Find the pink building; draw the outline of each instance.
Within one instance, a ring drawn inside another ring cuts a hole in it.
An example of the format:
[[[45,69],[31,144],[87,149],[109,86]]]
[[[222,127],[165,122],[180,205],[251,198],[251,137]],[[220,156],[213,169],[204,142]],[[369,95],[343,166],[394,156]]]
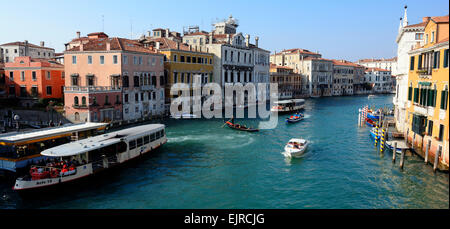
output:
[[[100,121],[110,121],[133,120],[147,117],[151,115],[158,115],[164,113],[164,91],[159,82],[164,70],[163,56],[151,48],[147,48],[136,41],[123,38],[109,38],[105,33],[91,33],[86,40],[64,51],[64,59],[66,76],[65,87],[65,106],[66,118],[73,122]]]

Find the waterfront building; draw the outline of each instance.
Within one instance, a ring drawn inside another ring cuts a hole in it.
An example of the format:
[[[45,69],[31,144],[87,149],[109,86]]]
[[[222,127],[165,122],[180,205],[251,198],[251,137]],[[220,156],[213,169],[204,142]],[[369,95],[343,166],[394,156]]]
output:
[[[361,65],[354,63],[353,80],[353,93],[358,95],[363,94],[367,94],[366,85],[365,83],[364,85],[365,71],[365,67]]]
[[[137,41],[123,38],[109,38],[105,33],[92,33],[87,42],[80,42],[80,46],[74,46],[64,52],[64,57],[66,77],[65,86],[65,111],[66,118],[73,122],[100,121],[135,121],[164,113],[164,100],[163,77],[164,66],[163,55],[150,47],[145,47]]]
[[[332,83],[333,85],[333,61],[328,59],[312,57],[305,57],[300,63],[299,68],[299,72],[302,76],[302,89],[301,94],[304,96],[332,96],[333,90]]]
[[[270,67],[270,51],[263,49],[258,47],[259,39],[259,37],[255,37],[255,45],[249,44],[250,47],[253,52],[254,62],[253,76],[254,76],[253,82],[255,85],[257,93],[258,91],[259,83],[266,83],[266,100],[268,100],[270,96],[270,85],[267,83],[271,82],[269,78],[270,78],[270,73],[269,75]],[[262,95],[257,95],[258,100],[263,100]]]
[[[8,63],[9,62],[13,62],[16,57],[26,56],[30,56],[32,58],[42,58],[46,59],[53,58],[55,51],[53,48],[45,47],[45,42],[43,41],[40,42],[40,46],[30,43],[26,40],[23,42],[18,41],[16,42],[7,43],[0,45],[0,52],[2,52],[1,56],[2,58],[0,62]]]
[[[332,94],[334,96],[349,95],[353,95],[354,92],[353,88],[354,82],[354,75],[355,67],[357,67],[357,65],[351,62],[343,60],[332,60],[333,64],[333,80],[332,89],[333,87]]]
[[[37,102],[38,99],[59,99],[63,98],[63,90],[65,78],[64,65],[61,64],[49,59],[33,58],[29,56],[15,57],[14,62],[9,62],[5,63],[5,70],[6,76],[5,80],[6,94],[10,97],[16,97],[20,98],[22,104],[28,107]]]
[[[4,63],[0,63],[0,98],[5,97],[7,94],[6,90],[7,88],[5,83],[6,81],[6,77],[4,69]]]
[[[273,64],[280,66],[285,66],[289,67],[293,69],[295,73],[300,73],[303,59],[308,57],[313,58],[321,58],[322,56],[321,54],[310,51],[305,49],[295,48],[293,49],[284,50],[278,53],[276,52],[270,56],[270,62]]]
[[[394,73],[392,73],[393,75],[396,71],[397,67],[397,57],[392,57],[394,58],[384,59],[386,58],[377,59],[371,58],[373,59],[362,59],[357,61],[356,63],[360,65],[364,66],[368,68],[374,68],[385,69],[390,71]]]
[[[287,99],[298,98],[301,94],[301,75],[297,73],[294,73],[292,68],[285,66],[278,66],[273,63],[270,67],[270,83],[278,83],[278,99]]]
[[[393,78],[391,74],[391,71],[385,69],[377,68],[366,68],[365,71],[365,76],[363,82],[364,83],[369,84],[371,89],[369,93],[390,93],[394,92],[394,88],[393,85],[394,83]]]
[[[449,17],[447,14],[446,16],[428,17],[425,24],[423,45],[417,47],[409,52],[410,58],[410,63],[408,77],[408,86],[406,122],[406,135],[409,143],[421,154],[426,151],[426,147],[430,144],[429,153],[430,157],[434,158],[438,151],[440,151],[439,164],[444,166],[448,171],[449,155],[449,108],[448,106],[449,100],[448,96],[449,86]]]
[[[407,18],[407,8],[405,5],[404,19],[400,18],[400,22],[398,34],[396,39],[397,47],[397,67],[395,75],[396,79],[396,94],[393,99],[394,109],[394,114],[396,125],[397,130],[401,132],[405,132],[406,110],[408,87],[409,57],[408,52],[412,50],[415,46],[419,46],[423,45],[423,36],[426,22],[429,18],[424,17],[421,23],[413,24],[410,25]]]
[[[194,81],[194,76],[198,75],[201,77],[200,82],[202,86],[212,81],[213,75],[214,55],[205,51],[207,50],[199,46],[194,48],[186,44],[170,39],[167,37],[145,37],[141,37],[140,42],[146,46],[153,47],[161,53],[164,54],[164,68],[165,102],[167,112],[172,99],[178,97],[178,95],[170,96],[170,88],[176,83],[186,83],[190,85],[191,94],[193,97],[192,88],[192,84]],[[158,32],[163,32],[167,30],[163,30]],[[200,98],[203,100],[206,98]]]

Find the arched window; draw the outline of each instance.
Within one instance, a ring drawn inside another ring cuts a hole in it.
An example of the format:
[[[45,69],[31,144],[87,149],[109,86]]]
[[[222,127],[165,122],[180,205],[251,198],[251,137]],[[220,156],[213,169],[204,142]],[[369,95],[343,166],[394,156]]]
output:
[[[164,78],[165,77],[161,75],[160,78],[160,82],[161,86],[163,86],[165,81]]]
[[[134,87],[139,87],[139,76],[136,76],[135,74],[134,79]]]
[[[76,95],[74,98],[74,105],[78,106],[79,104],[79,99]]]
[[[78,112],[76,112],[74,116],[75,120],[76,121],[80,121],[80,116]]]
[[[82,105],[85,106],[86,106],[86,98],[84,95],[82,98]]]

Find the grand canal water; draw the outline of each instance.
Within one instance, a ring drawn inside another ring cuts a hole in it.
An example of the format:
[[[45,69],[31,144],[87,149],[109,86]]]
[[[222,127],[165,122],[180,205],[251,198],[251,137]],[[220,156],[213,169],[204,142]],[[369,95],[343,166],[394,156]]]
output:
[[[167,129],[168,143],[151,155],[97,180],[83,185],[75,190],[68,190],[51,198],[35,200],[23,200],[10,190],[11,184],[0,184],[0,208],[86,208],[91,209],[118,208],[122,209],[173,208],[328,208],[336,209],[361,208],[449,208],[449,175],[441,173],[433,174],[431,166],[424,165],[423,160],[416,156],[407,157],[403,171],[399,169],[398,162],[392,165],[390,152],[381,155],[374,147],[368,133],[368,127],[361,128],[357,126],[357,109],[367,104],[379,107],[391,106],[392,96],[379,95],[369,99],[365,96],[308,99],[306,103],[306,119],[299,123],[287,125],[281,117],[277,128],[256,133],[238,132],[222,126],[222,120],[206,120],[166,121]],[[282,154],[284,145],[291,137],[304,137],[312,142],[304,158],[288,160]],[[257,125],[255,120],[237,120],[242,123]]]

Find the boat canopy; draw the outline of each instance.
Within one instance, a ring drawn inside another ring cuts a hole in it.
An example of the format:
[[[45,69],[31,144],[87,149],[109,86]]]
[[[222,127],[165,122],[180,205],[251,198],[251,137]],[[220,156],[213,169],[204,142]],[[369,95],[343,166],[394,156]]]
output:
[[[130,140],[147,135],[151,132],[155,132],[164,129],[164,124],[148,124],[121,130],[105,134],[92,137],[58,146],[42,151],[41,154],[45,156],[54,157],[63,157],[72,156],[85,153],[86,152],[106,147],[120,142],[124,140]]]
[[[16,144],[24,142],[57,136],[62,135],[94,129],[102,128],[106,127],[109,123],[104,123],[86,122],[88,123],[76,124],[69,124],[61,126],[42,129],[24,132],[16,132],[5,134],[0,135],[0,144]]]
[[[291,99],[289,100],[285,100],[275,101],[274,104],[288,104],[299,103],[303,103],[306,101],[303,99]]]

